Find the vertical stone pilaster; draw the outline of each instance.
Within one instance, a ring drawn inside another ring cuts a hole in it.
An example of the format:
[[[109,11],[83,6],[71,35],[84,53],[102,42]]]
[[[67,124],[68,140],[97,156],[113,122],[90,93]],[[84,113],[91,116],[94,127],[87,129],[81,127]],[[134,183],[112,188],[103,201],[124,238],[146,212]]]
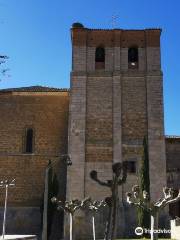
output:
[[[113,83],[113,163],[121,162],[123,161],[122,156],[122,120],[121,122],[122,116],[122,108],[121,99],[122,95],[121,86],[121,76],[120,74],[118,75],[114,75],[112,79]],[[121,233],[119,233],[117,234],[121,236],[123,235],[122,232],[123,230],[125,225],[124,218],[124,210],[122,201],[123,195],[123,187],[121,184],[118,189],[118,195],[120,200],[118,204],[119,209],[118,210],[119,217],[117,221],[118,221],[118,228],[120,225],[121,231]]]
[[[96,48],[94,47],[87,47],[87,71],[91,71],[90,72],[95,70],[95,52]]]
[[[141,71],[145,71],[146,67],[146,59],[145,52],[145,48],[140,48],[138,49],[139,51],[139,70]]]
[[[114,69],[115,71],[120,70],[121,62],[121,48],[119,47],[114,47]]]
[[[121,118],[121,78],[119,74],[119,76],[115,76],[114,74],[113,79],[113,162],[122,162],[122,135]]]
[[[117,31],[115,31],[114,40],[114,69],[112,70],[116,71],[119,71],[121,66],[121,32]]]
[[[162,80],[162,75],[152,76],[148,75],[147,78],[147,105],[148,127],[148,140],[149,158],[149,162],[150,184],[150,191],[152,200],[156,200],[160,197],[162,193],[162,189],[166,184],[166,161],[165,150],[164,127],[163,104]]]
[[[69,124],[69,137],[68,152],[71,156],[72,164],[68,169],[67,176],[67,199],[77,198],[82,200],[84,197],[84,182],[85,160],[85,136],[86,114],[86,76],[73,76],[72,74],[71,81],[71,87],[70,106],[69,113],[70,111]]]
[[[150,71],[159,71],[161,68],[161,63],[160,48],[158,47],[147,47],[146,51],[147,55],[147,70]]]
[[[121,70],[126,71],[128,70],[128,48],[121,48]]]
[[[113,71],[114,61],[114,48],[112,47],[106,47],[105,50],[105,70],[108,71]]]
[[[86,54],[87,50],[86,46],[73,46],[73,60],[72,58],[73,71],[86,71]]]

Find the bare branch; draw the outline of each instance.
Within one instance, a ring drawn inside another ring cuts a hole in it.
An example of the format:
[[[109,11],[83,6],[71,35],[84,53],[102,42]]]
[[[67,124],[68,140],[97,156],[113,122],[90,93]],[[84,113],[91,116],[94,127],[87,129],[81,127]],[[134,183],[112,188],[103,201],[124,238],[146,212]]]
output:
[[[179,192],[176,198],[172,199],[168,201],[167,201],[166,205],[169,204],[174,203],[180,200],[180,189]]]

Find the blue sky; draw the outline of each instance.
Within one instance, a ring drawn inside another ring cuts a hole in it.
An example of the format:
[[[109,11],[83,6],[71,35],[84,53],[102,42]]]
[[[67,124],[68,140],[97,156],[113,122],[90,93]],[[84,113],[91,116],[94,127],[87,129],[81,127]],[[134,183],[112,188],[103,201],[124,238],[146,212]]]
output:
[[[135,0],[93,0],[89,1],[77,0],[76,1],[68,0],[0,0],[0,53],[4,53],[10,57],[7,64],[10,69],[10,73],[11,77],[7,78],[0,82],[0,88],[17,87],[35,85],[41,85],[59,87],[69,87],[69,74],[71,67],[71,51],[70,28],[73,22],[80,21],[87,27],[94,28],[112,28],[111,19],[112,15],[118,15],[118,19],[116,24],[116,28],[126,28],[124,29],[159,27],[163,29],[161,41],[162,59],[162,68],[164,75],[164,91],[165,113],[165,134],[180,135],[180,111],[179,107],[180,101],[180,78],[178,70],[180,67],[180,0]]]

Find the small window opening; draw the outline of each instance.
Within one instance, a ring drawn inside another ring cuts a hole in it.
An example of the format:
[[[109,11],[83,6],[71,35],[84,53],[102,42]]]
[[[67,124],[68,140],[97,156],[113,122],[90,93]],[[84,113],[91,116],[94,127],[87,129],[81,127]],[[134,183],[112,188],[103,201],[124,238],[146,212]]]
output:
[[[127,161],[127,172],[130,173],[136,173],[136,162],[134,161]]]
[[[30,128],[26,130],[26,137],[25,141],[26,139],[25,144],[25,152],[28,153],[32,153],[33,151],[33,136],[34,138],[33,134],[34,136],[33,130],[34,129]]]
[[[98,69],[104,69],[105,67],[105,49],[102,47],[98,47],[96,48],[95,57],[95,68]]]
[[[129,47],[128,54],[128,64],[130,69],[137,69],[138,67],[138,48],[134,47],[130,48]]]

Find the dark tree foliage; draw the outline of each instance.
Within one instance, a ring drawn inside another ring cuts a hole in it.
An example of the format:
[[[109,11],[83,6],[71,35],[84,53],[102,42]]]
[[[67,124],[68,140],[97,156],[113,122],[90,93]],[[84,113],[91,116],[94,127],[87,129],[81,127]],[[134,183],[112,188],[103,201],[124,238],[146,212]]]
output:
[[[0,81],[2,81],[4,77],[8,77],[11,75],[8,74],[9,70],[10,69],[5,67],[7,66],[5,66],[7,59],[8,61],[8,56],[0,54]]]
[[[47,218],[47,235],[48,239],[50,238],[52,226],[53,218],[54,214],[56,210],[56,205],[55,207],[51,200],[53,196],[54,197],[57,196],[58,192],[59,186],[56,173],[53,173],[53,169],[51,163],[49,163],[48,181],[48,201]]]
[[[141,163],[139,174],[139,187],[141,198],[144,190],[145,191],[148,193],[150,193],[150,186],[149,169],[149,161],[148,148],[148,144],[147,137],[144,137],[143,142],[143,154],[142,158]],[[143,228],[149,228],[150,224],[150,217],[149,213],[145,210],[141,208],[138,208],[138,224]]]

